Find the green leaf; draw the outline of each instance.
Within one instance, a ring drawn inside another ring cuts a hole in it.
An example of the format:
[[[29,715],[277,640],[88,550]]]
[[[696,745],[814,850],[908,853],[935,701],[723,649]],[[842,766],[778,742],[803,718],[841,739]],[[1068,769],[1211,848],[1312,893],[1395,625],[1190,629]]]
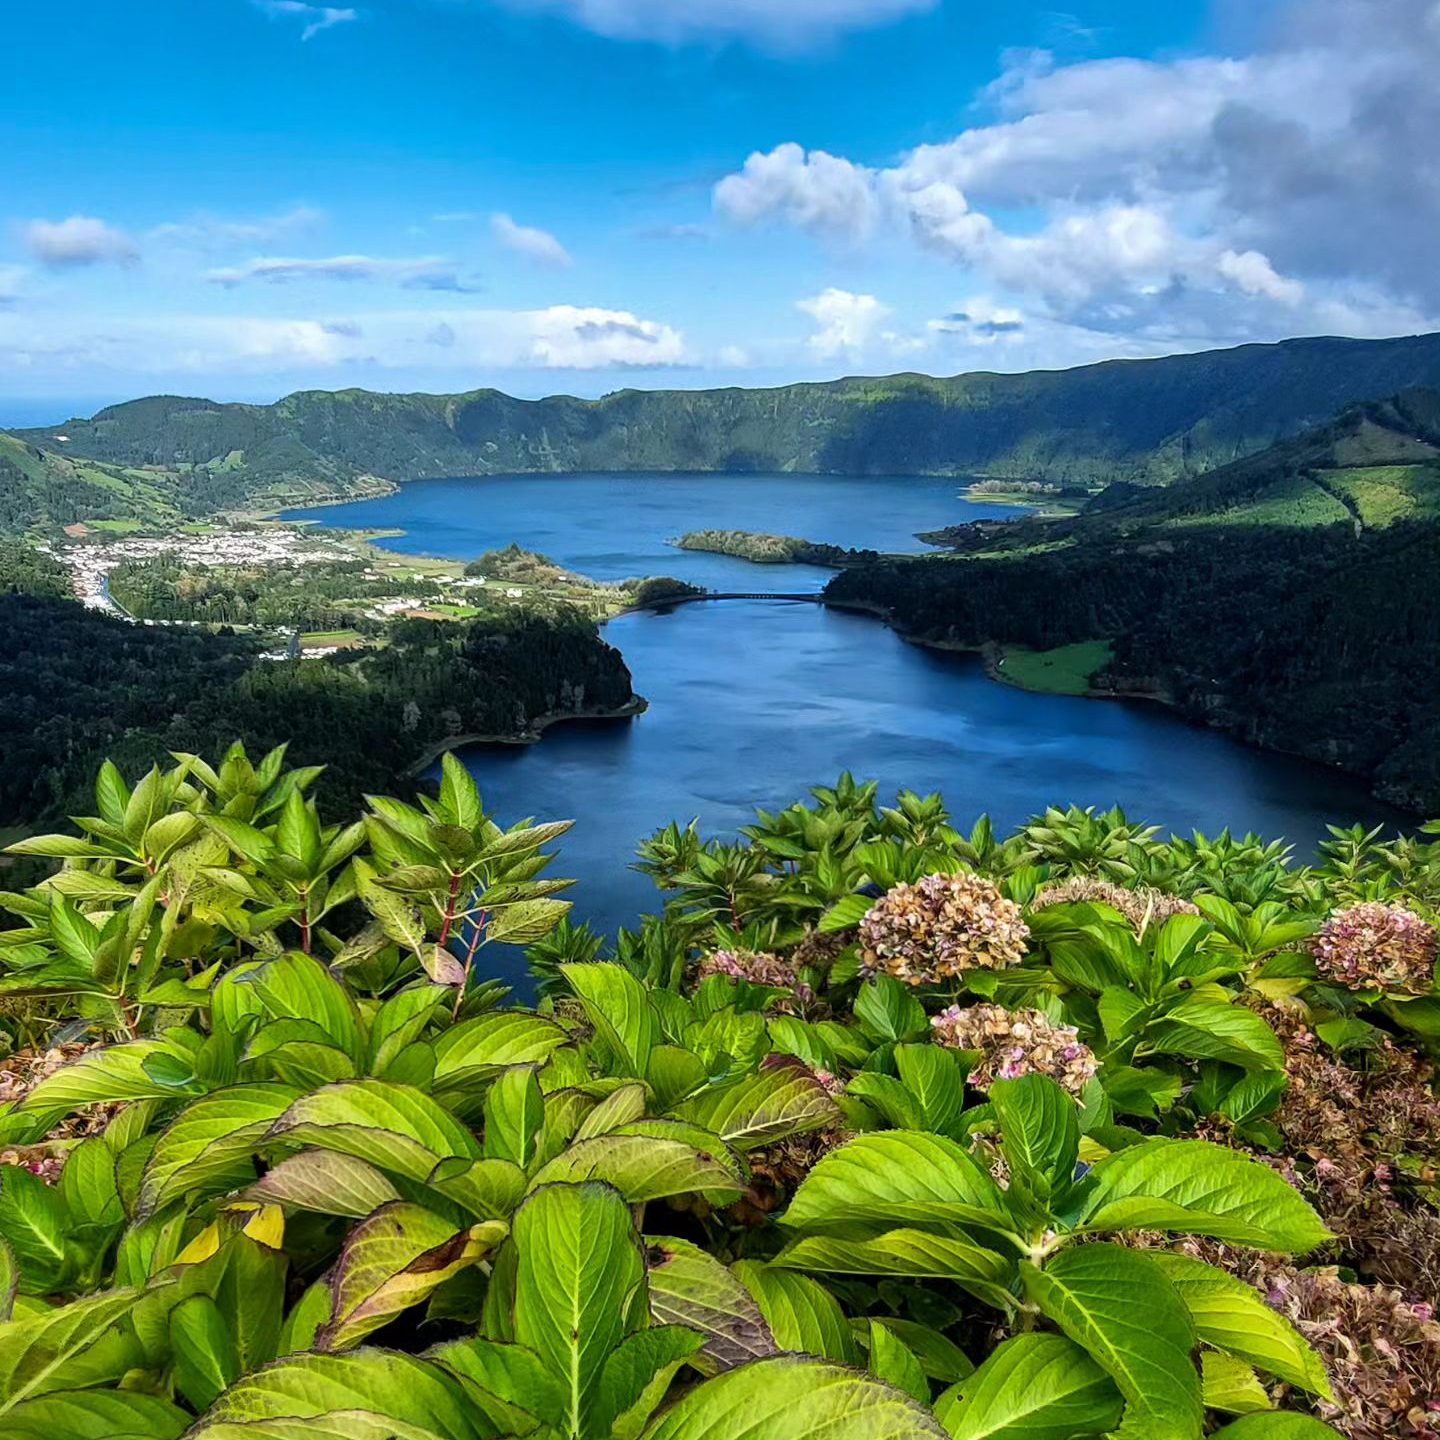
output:
[[[181,1196],[214,1186],[224,1191],[247,1178],[248,1162],[275,1121],[299,1098],[299,1091],[291,1086],[272,1083],[233,1086],[200,1098],[183,1110],[160,1136],[145,1168],[138,1205],[142,1216],[153,1213]]]
[[[818,925],[819,933],[828,934],[838,933],[856,927],[876,902],[871,896],[854,894],[843,897],[825,912]]]
[[[1339,1440],[1338,1432],[1317,1420],[1297,1413],[1272,1412],[1245,1416],[1212,1433],[1210,1440]]]
[[[1269,1396],[1250,1365],[1229,1355],[1207,1350],[1201,1357],[1203,1403],[1208,1410],[1240,1415],[1268,1411],[1273,1408]]]
[[[399,1352],[364,1348],[351,1354],[335,1355],[314,1352],[288,1357],[241,1379],[219,1399],[189,1433],[190,1440],[337,1440],[448,1440],[490,1440],[494,1430],[461,1383],[438,1366]]]
[[[610,963],[562,965],[561,973],[580,999],[591,1022],[610,1047],[623,1074],[639,1078],[645,1076],[651,1051],[658,1040],[658,1023],[644,987],[637,978],[622,966]]]
[[[925,1371],[917,1357],[895,1333],[876,1320],[870,1320],[868,1337],[869,1369],[878,1378],[909,1394],[927,1406],[930,1401],[930,1387]]]
[[[562,1377],[565,1390],[564,1430],[571,1435],[590,1435],[602,1405],[601,1379],[606,1359],[625,1337],[625,1318],[635,1294],[644,1282],[645,1265],[629,1210],[618,1193],[605,1185],[590,1183],[579,1185],[549,1185],[534,1192],[514,1215],[514,1242],[519,1257],[515,1279],[514,1340],[539,1354],[552,1372]]]
[[[439,795],[440,803],[447,816],[456,825],[468,831],[475,831],[485,818],[482,801],[474,779],[453,752],[446,751],[442,757],[442,776]]]
[[[169,1330],[173,1356],[173,1373],[177,1388],[197,1411],[204,1411],[241,1373],[242,1365],[234,1340],[214,1299],[204,1293],[193,1295],[182,1301],[170,1314]]]
[[[544,1062],[558,1049],[571,1041],[568,1033],[554,1022],[519,1011],[509,1011],[478,1017],[449,1028],[435,1044],[436,1064],[435,1083],[464,1084],[513,1066]]]
[[[134,1437],[138,1440],[177,1440],[192,1421],[190,1416],[165,1400],[147,1394],[97,1389],[89,1389],[48,1394],[14,1407],[4,1417],[5,1440],[115,1440],[119,1437]]]
[[[479,1219],[506,1219],[519,1203],[526,1191],[527,1181],[524,1171],[510,1161],[487,1159],[473,1161],[450,1159],[442,1162],[428,1179],[428,1185]]]
[[[116,1183],[116,1158],[103,1137],[96,1135],[85,1139],[71,1151],[65,1162],[59,1185],[60,1196],[73,1224],[78,1227],[117,1228],[124,1223],[125,1215]]]
[[[706,1089],[679,1108],[680,1116],[713,1131],[737,1150],[746,1151],[793,1135],[842,1123],[843,1115],[823,1085],[805,1065],[791,1056],[768,1056],[759,1072],[729,1086]]]
[[[1199,1140],[1182,1141],[1156,1138],[1112,1154],[1094,1167],[1096,1185],[1082,1218],[1082,1228],[1090,1233],[1148,1228],[1209,1236],[1226,1242],[1276,1252],[1304,1254],[1331,1237],[1314,1211],[1286,1181],[1266,1166],[1225,1147]]]
[[[144,1040],[93,1050],[55,1072],[35,1087],[16,1110],[43,1118],[49,1123],[89,1104],[148,1098],[175,1098],[174,1086],[155,1082],[145,1071],[145,1061],[165,1056],[175,1058],[163,1041]]]
[[[18,1317],[0,1325],[0,1415],[21,1402],[67,1386],[67,1366],[103,1338],[134,1308],[144,1293],[136,1288],[104,1292],[35,1314]]]
[[[271,1020],[301,1020],[310,1022],[339,1049],[356,1061],[363,1058],[364,1050],[357,1007],[349,992],[325,967],[312,957],[298,952],[291,952],[256,968],[245,977],[245,982],[253,987]]]
[[[1126,1427],[1150,1440],[1199,1440],[1203,1415],[1199,1379],[1192,1357],[1196,1337],[1185,1306],[1158,1268],[1139,1252],[1108,1244],[1091,1244],[1061,1252],[1042,1270],[1026,1261],[1021,1266],[1026,1296],[1109,1375],[1126,1401]]]
[[[329,1215],[361,1219],[401,1196],[396,1188],[379,1168],[345,1153],[317,1150],[304,1150],[273,1167],[246,1191],[250,1198],[294,1209]]]
[[[545,1121],[545,1102],[537,1077],[538,1066],[532,1065],[506,1069],[497,1077],[486,1094],[484,1109],[484,1152],[487,1159],[507,1160],[524,1170],[534,1154],[537,1140]]]
[[[691,1361],[704,1375],[717,1373],[776,1353],[777,1345],[753,1296],[736,1275],[707,1252],[688,1241],[670,1238],[648,1239],[646,1250],[650,1312],[657,1325],[684,1325],[705,1337],[703,1349]]]
[[[493,942],[514,945],[527,945],[536,943],[548,936],[571,911],[574,902],[545,898],[538,898],[513,904],[504,905],[494,912],[487,928],[487,938]]]
[[[1196,1058],[1221,1060],[1246,1068],[1284,1069],[1284,1052],[1279,1040],[1261,1016],[1241,1005],[1203,1000],[1192,1000],[1170,1011],[1163,1021],[1145,1035],[1145,1044],[1152,1051]]]
[[[970,1225],[1007,1229],[1011,1224],[1000,1189],[960,1144],[926,1132],[893,1131],[864,1134],[823,1158],[801,1184],[782,1220],[787,1229],[811,1233],[849,1229],[858,1224],[883,1227],[905,1226],[943,1231]]]
[[[653,1399],[629,1433],[636,1433],[663,1396],[663,1390],[656,1394],[653,1388],[657,1380],[666,1381],[682,1363],[694,1356],[703,1345],[704,1336],[676,1325],[642,1330],[627,1337],[605,1362],[600,1382],[600,1401],[594,1434],[618,1439],[617,1420],[632,1413],[651,1394]]]
[[[870,1323],[879,1324],[897,1336],[915,1354],[927,1376],[944,1384],[951,1385],[971,1375],[976,1368],[958,1345],[932,1326],[915,1321],[886,1315],[867,1320],[851,1318],[851,1329],[864,1344],[868,1335]]]
[[[336,1151],[368,1162],[388,1172],[423,1182],[445,1158],[480,1159],[479,1148],[471,1134],[443,1107],[416,1088],[382,1081],[357,1081],[328,1086],[301,1098],[273,1124],[269,1139]]]
[[[564,1386],[534,1351],[514,1343],[476,1338],[445,1346],[433,1355],[450,1369],[500,1400],[544,1422],[548,1427],[563,1425],[567,1395]]]
[[[1003,1341],[976,1371],[940,1399],[935,1410],[954,1440],[1063,1440],[1109,1432],[1119,1423],[1124,1401],[1113,1381],[1086,1351],[1063,1335],[1033,1332]]]
[[[1323,1361],[1294,1326],[1270,1307],[1252,1286],[1205,1262],[1172,1251],[1155,1250],[1148,1256],[1166,1275],[1188,1309],[1200,1340],[1295,1386],[1328,1400],[1333,1398]]]
[[[860,1028],[877,1041],[898,1042],[922,1033],[927,1029],[927,1017],[919,1001],[900,982],[889,976],[879,976],[861,986],[854,1005],[854,1016]]]
[[[958,1121],[965,1104],[965,1073],[954,1051],[932,1044],[900,1044],[895,1047],[894,1057],[901,1081],[920,1108],[923,1123],[917,1127],[943,1134],[951,1134]]]
[[[724,1373],[689,1392],[644,1433],[644,1440],[943,1440],[945,1433],[927,1409],[903,1393],[871,1377],[845,1367],[787,1356],[764,1360]]]
[[[1042,1074],[1031,1074],[1018,1079],[996,1081],[988,1093],[1001,1127],[1002,1149],[1014,1182],[1020,1184],[1043,1203],[1072,1182],[1078,1156],[1080,1136],[1077,1106],[1053,1080]]]
[[[332,1307],[330,1320],[316,1335],[317,1350],[347,1350],[402,1311],[428,1298],[441,1283],[487,1254],[505,1238],[507,1227],[499,1221],[484,1222],[466,1230],[456,1230],[452,1223],[420,1205],[402,1201],[386,1204],[349,1232],[331,1277]]]
[[[840,1306],[827,1289],[812,1277],[750,1261],[739,1261],[731,1268],[755,1300],[777,1345],[784,1351],[799,1352],[852,1365],[857,1358],[856,1345]]]
[[[615,1135],[605,1135],[573,1144],[542,1168],[534,1178],[535,1186],[591,1180],[604,1181],[619,1191],[627,1202],[633,1204],[690,1193],[702,1193],[716,1205],[728,1205],[738,1198],[744,1188],[738,1165],[717,1140],[714,1153],[701,1152],[683,1141],[658,1139],[645,1135]]]
[[[23,1166],[0,1164],[0,1236],[8,1243],[6,1253],[12,1262],[18,1263],[20,1274],[32,1287],[43,1291],[62,1274],[66,1256],[67,1215],[59,1194]],[[13,1276],[7,1287],[13,1293]]]
[[[871,1238],[824,1234],[805,1236],[792,1242],[771,1262],[772,1266],[844,1274],[949,1279],[993,1307],[1008,1310],[1015,1304],[1008,1287],[1014,1276],[1013,1261],[962,1236],[899,1228]]]
[[[20,1275],[19,1266],[13,1250],[6,1240],[0,1234],[0,1324],[10,1319],[18,1290]]]

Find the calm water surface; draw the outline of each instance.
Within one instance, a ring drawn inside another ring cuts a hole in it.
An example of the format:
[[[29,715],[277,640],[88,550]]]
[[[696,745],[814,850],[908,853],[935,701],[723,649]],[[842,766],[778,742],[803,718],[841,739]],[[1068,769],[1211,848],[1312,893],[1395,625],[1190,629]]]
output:
[[[724,602],[614,620],[605,635],[622,650],[651,709],[632,721],[558,725],[533,747],[486,747],[464,756],[501,819],[578,817],[556,872],[576,878],[576,914],[609,931],[659,904],[650,881],[624,868],[638,840],[669,820],[698,817],[708,832],[733,832],[758,807],[779,808],[846,770],[878,779],[887,798],[901,787],[943,792],[962,826],[985,811],[1004,829],[1051,803],[1112,806],[1177,832],[1252,829],[1311,850],[1329,820],[1398,821],[1354,782],[1327,769],[1245,747],[1217,733],[1190,727],[1155,705],[1033,695],[990,682],[974,657],[941,654],[908,644],[877,622],[807,604]],[[663,571],[715,588],[817,589],[826,572],[764,566],[666,548],[666,537],[700,527],[761,529],[889,550],[921,549],[913,531],[1006,511],[965,505],[954,481],[814,479],[810,477],[594,477],[421,482],[386,500],[312,512],[320,524],[402,528],[406,536],[386,543],[406,552],[464,557],[512,540],[607,580]]]

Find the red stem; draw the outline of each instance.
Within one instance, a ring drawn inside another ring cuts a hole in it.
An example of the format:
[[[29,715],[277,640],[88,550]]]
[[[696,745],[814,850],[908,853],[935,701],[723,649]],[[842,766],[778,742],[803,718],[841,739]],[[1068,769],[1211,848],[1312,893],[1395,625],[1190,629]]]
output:
[[[448,941],[454,920],[460,885],[461,876],[459,872],[452,873],[442,927],[437,943],[441,947],[445,946]]]

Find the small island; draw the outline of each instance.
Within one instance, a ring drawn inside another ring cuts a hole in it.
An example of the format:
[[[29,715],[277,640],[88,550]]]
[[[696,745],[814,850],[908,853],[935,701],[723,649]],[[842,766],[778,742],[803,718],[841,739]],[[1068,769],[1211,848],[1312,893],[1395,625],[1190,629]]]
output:
[[[872,550],[856,550],[795,537],[738,530],[701,530],[687,533],[673,542],[679,549],[723,554],[761,564],[805,564],[840,569],[877,560],[880,554]]]

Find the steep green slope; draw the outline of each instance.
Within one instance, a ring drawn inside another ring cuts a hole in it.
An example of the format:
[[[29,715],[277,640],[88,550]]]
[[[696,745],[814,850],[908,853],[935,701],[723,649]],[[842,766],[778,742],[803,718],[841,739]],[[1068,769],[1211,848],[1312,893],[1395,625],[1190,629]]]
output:
[[[953,556],[884,562],[843,572],[826,589],[830,598],[878,607],[917,638],[963,645],[1018,645],[1041,653],[1089,642],[1110,642],[1113,656],[1092,682],[1100,693],[1144,693],[1168,700],[1192,718],[1225,728],[1250,741],[1337,764],[1369,777],[1383,795],[1421,810],[1440,805],[1440,442],[1440,394],[1410,393],[1352,409],[1331,422],[1255,456],[1161,491],[1112,486],[1078,518],[978,526],[950,533]]]
[[[1144,361],[1117,361],[1070,370],[1012,375],[976,373],[943,380],[914,375],[796,385],[772,390],[622,391],[593,402],[562,396],[526,402],[489,390],[446,396],[301,391],[269,407],[160,396],[119,406],[65,426],[72,451],[116,465],[162,465],[188,474],[200,494],[217,489],[217,504],[289,494],[299,487],[346,493],[361,484],[450,475],[595,470],[712,471],[769,470],[858,474],[976,474],[1066,482],[1127,481],[1150,484],[1198,474],[1263,448],[1357,401],[1440,382],[1440,334],[1379,341],[1307,339]],[[25,438],[50,445],[53,432],[30,431]]]

